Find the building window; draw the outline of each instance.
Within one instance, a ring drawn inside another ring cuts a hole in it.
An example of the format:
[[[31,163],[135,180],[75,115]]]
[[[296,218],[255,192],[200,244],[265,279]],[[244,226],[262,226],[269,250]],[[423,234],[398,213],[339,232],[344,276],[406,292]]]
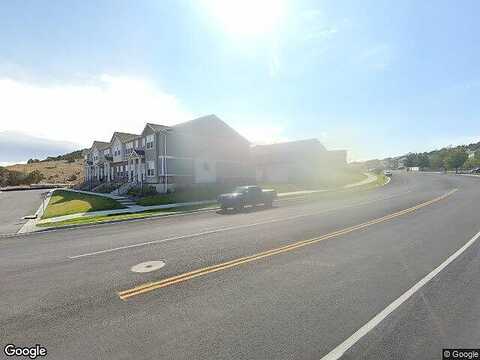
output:
[[[152,149],[154,145],[154,135],[152,134],[153,135],[148,135],[146,138],[146,148],[148,149]]]
[[[133,152],[133,142],[130,142],[126,144],[126,153],[129,154]]]
[[[155,176],[155,172],[154,161],[147,161],[147,175],[148,177],[152,177]]]
[[[142,140],[142,147],[145,147],[145,138],[140,139]]]

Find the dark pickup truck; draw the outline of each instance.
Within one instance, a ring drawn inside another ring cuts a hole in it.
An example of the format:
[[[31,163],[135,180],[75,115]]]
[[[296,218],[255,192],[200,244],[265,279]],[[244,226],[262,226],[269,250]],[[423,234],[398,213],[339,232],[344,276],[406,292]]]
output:
[[[257,186],[240,186],[235,189],[232,193],[220,195],[217,199],[223,211],[227,210],[228,208],[232,208],[238,211],[249,205],[254,206],[262,204],[267,207],[271,207],[275,198],[278,196],[275,190],[264,190]]]

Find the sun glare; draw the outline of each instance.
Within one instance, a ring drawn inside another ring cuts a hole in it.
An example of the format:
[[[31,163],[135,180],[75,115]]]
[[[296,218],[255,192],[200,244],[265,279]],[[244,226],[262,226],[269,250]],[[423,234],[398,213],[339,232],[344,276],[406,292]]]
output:
[[[266,34],[274,31],[278,26],[285,14],[285,6],[284,1],[280,0],[205,0],[205,4],[210,15],[220,22],[227,32],[237,35],[257,35]]]

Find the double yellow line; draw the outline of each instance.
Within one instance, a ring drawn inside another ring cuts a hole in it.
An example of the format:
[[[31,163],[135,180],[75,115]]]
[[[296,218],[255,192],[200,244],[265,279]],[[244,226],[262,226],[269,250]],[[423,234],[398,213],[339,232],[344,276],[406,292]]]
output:
[[[275,255],[290,251],[325,240],[350,233],[354,231],[362,229],[415,211],[423,207],[428,206],[449,196],[459,189],[454,189],[441,196],[406,209],[366,222],[340,230],[318,237],[300,241],[291,244],[237,259],[206,267],[154,282],[144,284],[133,288],[118,292],[119,297],[123,300],[159,289],[212,273],[227,269]]]

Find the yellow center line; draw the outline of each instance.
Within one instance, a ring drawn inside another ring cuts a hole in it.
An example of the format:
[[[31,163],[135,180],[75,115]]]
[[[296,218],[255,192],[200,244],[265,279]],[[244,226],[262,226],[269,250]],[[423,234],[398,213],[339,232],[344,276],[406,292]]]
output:
[[[300,241],[287,245],[225,262],[215,265],[205,267],[158,281],[144,284],[133,288],[118,292],[119,297],[123,300],[158,289],[192,279],[200,276],[227,269],[275,255],[290,251],[328,239],[343,235],[407,214],[415,211],[420,208],[428,206],[449,196],[459,189],[454,189],[434,199],[418,204],[414,206],[385,216],[323,235],[322,236]]]

